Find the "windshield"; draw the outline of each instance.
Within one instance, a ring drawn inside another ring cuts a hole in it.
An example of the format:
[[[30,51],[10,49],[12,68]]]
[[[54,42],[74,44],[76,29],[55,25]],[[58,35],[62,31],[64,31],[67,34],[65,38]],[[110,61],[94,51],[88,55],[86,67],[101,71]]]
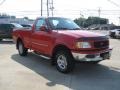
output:
[[[80,28],[78,25],[71,20],[66,18],[48,18],[48,22],[49,22],[52,29],[55,30],[79,30]]]

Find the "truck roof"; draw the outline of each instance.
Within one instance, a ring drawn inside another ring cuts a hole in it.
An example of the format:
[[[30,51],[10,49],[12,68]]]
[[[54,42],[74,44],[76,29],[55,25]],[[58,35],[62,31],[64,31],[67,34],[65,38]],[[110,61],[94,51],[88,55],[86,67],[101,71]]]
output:
[[[66,17],[39,17],[36,19],[42,18],[46,19],[51,18],[64,18]],[[67,19],[68,18],[66,18],[66,19]]]

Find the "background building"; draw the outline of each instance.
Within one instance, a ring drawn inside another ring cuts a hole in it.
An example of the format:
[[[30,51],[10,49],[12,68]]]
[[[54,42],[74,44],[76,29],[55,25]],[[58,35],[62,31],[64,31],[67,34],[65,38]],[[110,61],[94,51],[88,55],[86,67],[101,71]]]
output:
[[[14,16],[0,16],[0,23],[13,23],[26,24],[33,24],[34,22],[35,21],[27,18],[17,18]]]

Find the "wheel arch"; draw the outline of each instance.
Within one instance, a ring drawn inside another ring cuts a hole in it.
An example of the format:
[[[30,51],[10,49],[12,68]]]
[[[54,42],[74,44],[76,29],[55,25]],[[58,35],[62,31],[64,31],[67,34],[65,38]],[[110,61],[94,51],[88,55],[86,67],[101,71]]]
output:
[[[61,44],[56,45],[53,49],[52,54],[52,59],[54,57],[57,51],[61,50],[65,50],[69,52],[70,53],[71,53],[70,49],[66,46]]]

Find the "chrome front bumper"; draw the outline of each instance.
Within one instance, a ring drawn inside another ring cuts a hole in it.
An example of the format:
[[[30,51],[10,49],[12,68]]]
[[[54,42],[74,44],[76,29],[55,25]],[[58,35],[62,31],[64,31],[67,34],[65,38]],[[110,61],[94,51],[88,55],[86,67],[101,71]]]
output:
[[[72,54],[75,60],[80,61],[88,61],[86,62],[93,61],[99,61],[107,59],[110,59],[111,55],[112,49],[109,49],[98,53],[90,54],[84,54],[72,52]]]

